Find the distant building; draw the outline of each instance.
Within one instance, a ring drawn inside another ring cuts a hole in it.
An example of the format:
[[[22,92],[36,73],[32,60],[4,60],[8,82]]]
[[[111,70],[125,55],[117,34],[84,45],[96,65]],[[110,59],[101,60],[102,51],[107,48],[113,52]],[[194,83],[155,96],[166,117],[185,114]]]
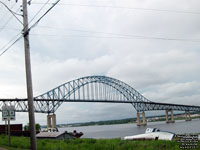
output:
[[[22,124],[10,124],[10,128],[11,132],[14,131],[22,131]],[[0,132],[5,132],[5,130],[8,130],[8,125],[0,125]]]
[[[41,132],[39,133],[35,136],[39,139],[56,139],[60,140],[67,139],[74,139],[75,138],[73,134],[66,132]]]

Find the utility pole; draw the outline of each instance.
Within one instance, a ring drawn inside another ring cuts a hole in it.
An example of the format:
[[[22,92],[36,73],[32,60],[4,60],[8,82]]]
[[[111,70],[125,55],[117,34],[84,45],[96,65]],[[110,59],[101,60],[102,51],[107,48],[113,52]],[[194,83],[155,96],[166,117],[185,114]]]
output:
[[[27,4],[27,0],[23,0],[22,4],[23,8],[23,21],[24,31],[23,29],[24,35],[24,42],[25,56],[25,60],[26,76],[27,88],[28,104],[29,120],[30,128],[31,150],[37,150],[36,132],[35,125],[34,107],[33,102],[33,94],[32,83],[31,70],[30,53],[29,37],[28,20]]]
[[[26,1],[28,0],[22,0],[23,14],[23,23],[16,17],[16,13],[15,13],[10,9],[7,6],[7,5],[0,1],[0,3],[4,5],[21,24],[23,24],[23,31],[24,41],[25,59],[26,77],[27,88],[28,106],[29,119],[31,143],[31,150],[37,150],[36,130],[35,125],[34,107],[33,98],[32,78],[31,73],[31,68],[30,53],[29,36],[29,32],[30,30],[28,26],[28,17],[27,4],[28,2],[30,4],[31,0],[29,2]],[[33,25],[36,25],[54,6],[61,0],[57,0],[48,10],[45,14],[40,17],[38,21]],[[18,0],[16,0],[17,3]],[[18,13],[17,15],[19,15]]]

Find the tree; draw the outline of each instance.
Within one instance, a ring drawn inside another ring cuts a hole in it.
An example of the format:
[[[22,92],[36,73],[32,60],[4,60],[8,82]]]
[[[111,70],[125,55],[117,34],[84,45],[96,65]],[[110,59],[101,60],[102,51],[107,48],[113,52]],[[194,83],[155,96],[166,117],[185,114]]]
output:
[[[36,123],[35,125],[36,127],[36,131],[40,131],[41,129],[41,128],[40,124]]]
[[[27,125],[24,126],[24,130],[27,131],[31,130],[30,129],[30,126],[28,122]]]
[[[24,126],[24,130],[26,131],[30,131],[30,126],[28,122],[27,125]],[[36,131],[40,131],[41,129],[41,128],[40,124],[36,123],[35,126],[36,127]]]

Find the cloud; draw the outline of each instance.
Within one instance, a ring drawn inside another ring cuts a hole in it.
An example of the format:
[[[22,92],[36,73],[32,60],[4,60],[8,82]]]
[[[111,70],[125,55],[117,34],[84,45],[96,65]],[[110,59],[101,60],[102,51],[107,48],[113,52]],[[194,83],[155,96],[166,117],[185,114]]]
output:
[[[170,40],[161,40],[130,38],[124,38],[111,34],[105,33],[112,33],[130,35],[140,35],[150,37],[159,37],[189,39],[198,39],[200,34],[199,30],[200,22],[199,15],[190,13],[177,13],[168,11],[155,11],[135,9],[129,9],[102,7],[90,7],[63,5],[59,5],[54,8],[36,27],[31,30],[30,42],[32,63],[32,73],[34,92],[34,96],[41,94],[59,85],[69,81],[83,76],[94,75],[104,75],[116,78],[127,83],[151,100],[159,102],[200,105],[198,101],[199,97],[200,75],[200,61],[199,42],[194,42]],[[101,104],[77,103],[73,104],[69,103],[64,103],[57,111],[57,115],[58,123],[81,122],[96,120],[102,120],[124,118],[134,116],[134,110],[131,105],[113,104]],[[0,59],[0,97],[5,98],[26,97],[26,86],[24,60],[23,39],[16,44],[5,54]],[[146,0],[106,1],[108,0],[94,1],[92,0],[80,1],[69,0],[61,3],[117,6],[133,8],[144,8],[190,12],[199,12],[199,1],[176,0],[170,1]],[[4,29],[1,33],[0,44],[3,45],[8,42],[19,31]],[[32,4],[29,8],[29,18],[30,20],[41,7],[40,5]],[[17,117],[19,122],[28,122],[28,115],[25,113],[19,113]],[[44,124],[46,116],[37,114],[35,121]],[[16,28],[21,28],[13,18],[6,28],[13,28],[14,23]],[[37,20],[39,16],[47,10],[49,5],[36,18],[32,23]],[[46,26],[55,27],[56,29],[45,28],[41,26]],[[14,5],[14,10],[17,10],[20,4]],[[5,23],[7,18],[0,23],[0,27]],[[6,14],[6,10],[1,10],[1,12]],[[9,7],[14,3],[8,2]],[[55,36],[44,36],[44,34],[53,35]]]
[[[170,51],[160,53],[152,54],[148,54],[141,56],[140,54],[138,55],[133,52],[132,55],[130,53],[128,56],[124,56],[114,67],[109,70],[108,74],[124,80],[132,84],[134,86],[132,87],[141,88],[145,88],[153,85],[160,84],[173,81],[175,82],[179,80],[186,80],[186,78],[190,78],[194,74],[191,72],[198,72],[199,61],[198,60],[200,56],[198,52],[191,52],[174,50],[170,50]]]
[[[199,92],[200,82],[193,81],[195,82],[176,83],[168,83],[157,86],[154,90],[150,91],[144,93],[144,95],[150,99],[150,100],[158,102],[173,103],[182,104],[189,105],[187,104],[194,105],[200,105],[199,101],[198,103],[196,99],[200,98]]]

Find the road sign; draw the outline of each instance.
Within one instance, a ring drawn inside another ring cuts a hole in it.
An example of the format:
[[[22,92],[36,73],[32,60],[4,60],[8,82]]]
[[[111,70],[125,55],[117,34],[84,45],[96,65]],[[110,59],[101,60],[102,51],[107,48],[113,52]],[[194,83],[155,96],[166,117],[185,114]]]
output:
[[[15,107],[11,105],[11,106],[4,105],[2,108],[2,120],[4,121],[11,120],[15,120]]]
[[[2,120],[5,121],[5,124],[7,120],[8,122],[8,145],[9,147],[11,142],[10,131],[10,120],[15,120],[15,107],[11,105],[10,106],[6,105],[2,106]]]

